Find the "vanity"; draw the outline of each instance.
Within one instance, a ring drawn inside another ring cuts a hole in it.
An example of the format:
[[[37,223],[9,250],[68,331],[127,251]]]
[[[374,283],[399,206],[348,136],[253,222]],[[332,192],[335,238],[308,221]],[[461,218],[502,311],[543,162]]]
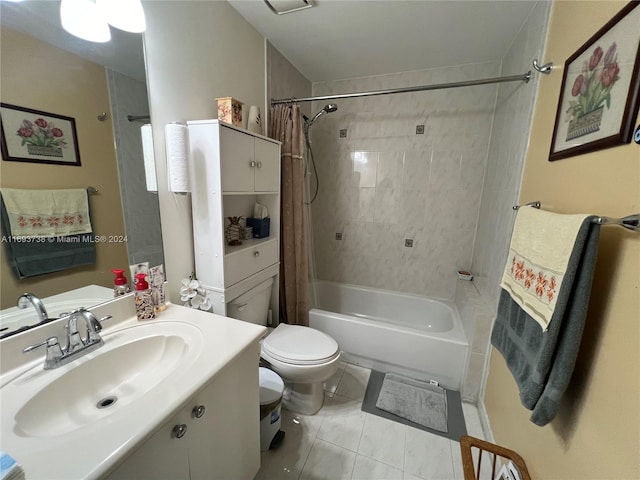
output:
[[[23,355],[23,349],[55,335],[65,344],[64,318],[4,339],[0,351],[1,368],[0,387],[1,416],[0,449],[10,454],[23,466],[29,480],[97,478],[104,479],[252,479],[260,467],[259,397],[258,366],[260,347],[258,342],[265,331],[264,327],[172,304],[153,321],[140,322],[136,319],[132,296],[128,295],[102,304],[90,310],[101,320],[103,345],[57,368],[44,370],[44,347]]]

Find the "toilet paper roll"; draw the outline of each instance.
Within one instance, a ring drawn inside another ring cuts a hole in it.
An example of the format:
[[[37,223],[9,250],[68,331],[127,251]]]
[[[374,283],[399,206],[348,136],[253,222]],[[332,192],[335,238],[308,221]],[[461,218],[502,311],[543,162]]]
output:
[[[170,192],[181,193],[190,192],[189,184],[188,165],[189,148],[188,147],[188,130],[186,126],[176,123],[166,124],[165,131],[166,155],[168,168],[169,188]]]
[[[141,131],[143,154],[145,174],[147,192],[157,192],[157,180],[155,168],[154,152],[153,143],[152,128],[151,124],[146,124],[141,127]]]

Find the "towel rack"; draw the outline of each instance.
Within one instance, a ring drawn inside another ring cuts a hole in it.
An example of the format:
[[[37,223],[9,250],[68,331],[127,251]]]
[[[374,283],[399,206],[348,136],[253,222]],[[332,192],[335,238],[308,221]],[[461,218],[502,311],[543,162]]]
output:
[[[86,189],[89,194],[96,194],[100,191],[99,190],[92,186],[88,186],[87,189]]]
[[[640,232],[640,212],[635,214],[630,215],[620,218],[614,218],[603,216],[598,216],[592,220],[592,223],[603,225],[616,225],[621,226],[631,231]],[[538,201],[526,203],[524,206],[530,206],[534,208],[540,208],[542,204]],[[517,210],[522,206],[518,205],[514,205],[512,210]]]

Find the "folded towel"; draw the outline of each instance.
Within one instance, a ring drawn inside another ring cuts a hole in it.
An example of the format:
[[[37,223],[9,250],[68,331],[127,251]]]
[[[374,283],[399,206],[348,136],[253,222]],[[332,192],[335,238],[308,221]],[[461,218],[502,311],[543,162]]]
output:
[[[87,189],[29,190],[21,189],[1,188],[2,195],[13,236],[43,236],[47,237],[86,233],[90,233],[92,229],[89,216],[89,207]]]
[[[8,261],[18,279],[50,273],[84,265],[96,264],[96,247],[92,233],[76,235],[49,237],[16,236],[12,231],[5,205],[4,192],[0,197],[0,225],[2,229],[2,242],[5,246]]]
[[[562,287],[570,257],[573,250],[577,234],[587,215],[562,215],[543,211],[530,207],[524,207],[518,210],[511,241],[508,259],[500,286],[508,292],[514,301],[546,331],[557,304],[558,294]]]
[[[501,293],[496,320],[491,337],[492,344],[503,356],[519,388],[521,401],[526,408],[533,411],[531,421],[540,426],[547,424],[554,418],[558,410],[560,400],[569,383],[575,364],[586,317],[597,254],[600,225],[591,222],[594,217],[584,217],[574,238],[563,238],[573,246],[563,276],[561,287],[557,288],[557,299],[546,331],[540,328],[540,324],[504,288]],[[566,234],[564,228],[548,234],[548,244],[554,248]],[[567,218],[571,224],[575,219]]]
[[[21,465],[17,464],[14,458],[5,452],[0,451],[0,480],[23,480],[25,477],[24,471]]]

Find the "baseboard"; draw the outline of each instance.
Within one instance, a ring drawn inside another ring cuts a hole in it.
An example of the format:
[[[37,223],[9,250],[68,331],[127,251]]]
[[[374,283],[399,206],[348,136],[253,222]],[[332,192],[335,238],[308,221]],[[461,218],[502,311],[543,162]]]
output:
[[[495,439],[492,431],[488,415],[483,401],[479,399],[477,403],[477,408],[479,417],[484,435],[485,440],[495,444]]]

